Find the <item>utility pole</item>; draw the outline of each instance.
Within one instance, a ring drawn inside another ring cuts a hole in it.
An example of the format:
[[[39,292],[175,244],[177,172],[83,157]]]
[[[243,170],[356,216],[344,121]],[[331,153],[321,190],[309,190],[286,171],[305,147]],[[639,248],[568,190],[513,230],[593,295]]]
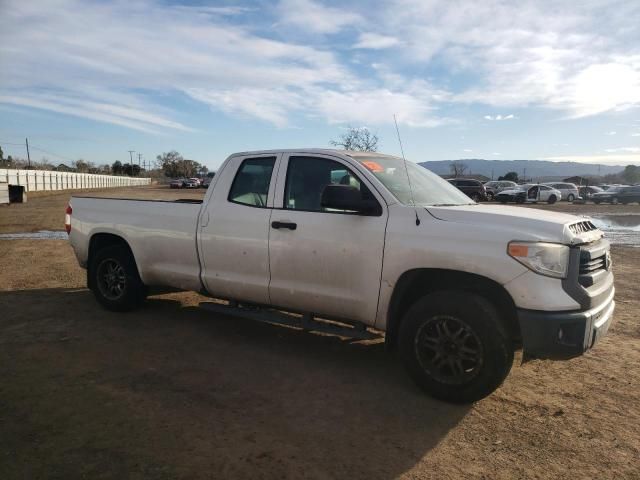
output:
[[[30,155],[29,151],[28,138],[25,138],[26,147],[28,159],[28,168],[31,169]]]
[[[132,150],[127,151],[130,153],[130,164],[133,165],[132,154],[136,152]]]
[[[526,184],[526,168],[527,167],[523,168],[523,179],[525,182]]]

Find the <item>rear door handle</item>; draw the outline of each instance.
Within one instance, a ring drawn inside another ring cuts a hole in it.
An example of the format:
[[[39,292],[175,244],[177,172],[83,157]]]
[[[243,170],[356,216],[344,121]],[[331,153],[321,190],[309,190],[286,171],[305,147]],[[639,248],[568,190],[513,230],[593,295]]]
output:
[[[297,226],[297,224],[292,222],[286,222],[274,221],[271,223],[271,227],[275,229],[279,229],[283,228],[292,230],[296,230]]]

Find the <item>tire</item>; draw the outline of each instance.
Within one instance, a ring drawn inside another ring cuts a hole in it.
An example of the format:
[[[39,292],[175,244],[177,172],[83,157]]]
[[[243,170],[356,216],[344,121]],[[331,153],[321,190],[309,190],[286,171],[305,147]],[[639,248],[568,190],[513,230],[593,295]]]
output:
[[[612,197],[611,204],[616,205],[619,203],[619,199],[616,197],[614,197],[613,199]]]
[[[567,197],[567,201],[569,202],[573,202],[575,200],[575,196],[573,194],[569,194]]]
[[[551,195],[548,200],[547,202],[548,204],[552,204],[556,203],[557,199],[558,198],[554,195]]]
[[[404,316],[399,330],[399,349],[408,373],[420,388],[435,398],[453,403],[470,403],[486,397],[500,386],[508,374],[513,364],[514,346],[494,306],[484,298],[474,293],[459,291],[439,291],[424,296],[413,305]]]
[[[481,198],[479,194],[478,193],[474,193],[471,195],[471,199],[477,203],[479,203],[481,200]]]
[[[494,201],[495,197],[495,195],[491,192],[487,192],[487,201]]]
[[[597,206],[598,205],[602,202],[599,200],[594,200],[594,202]]]
[[[516,197],[515,199],[515,203],[520,204],[521,204],[525,203],[525,199],[521,197]]]
[[[507,203],[507,199],[503,198],[500,198],[499,201],[501,204],[505,204]]]
[[[146,288],[140,279],[135,261],[129,249],[121,245],[106,247],[98,251],[91,260],[90,270],[91,280],[91,288],[98,302],[108,310],[121,312],[133,310],[142,304],[146,297]]]

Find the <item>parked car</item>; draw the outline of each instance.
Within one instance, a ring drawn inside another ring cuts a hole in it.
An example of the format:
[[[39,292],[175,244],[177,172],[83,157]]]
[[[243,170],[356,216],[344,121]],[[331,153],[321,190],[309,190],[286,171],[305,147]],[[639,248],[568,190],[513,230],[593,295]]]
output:
[[[449,179],[448,181],[469,197],[475,201],[478,202],[487,200],[487,196],[486,191],[484,185],[480,181],[472,179],[461,179],[457,178],[455,179]]]
[[[207,177],[203,180],[202,185],[202,187],[206,189],[208,189],[213,179],[212,177]]]
[[[513,202],[521,204],[522,203],[530,203],[545,202],[552,204],[559,200],[561,197],[561,192],[546,185],[532,184],[517,185],[517,188],[510,190],[504,190],[495,196],[496,200],[502,203]]]
[[[187,179],[183,181],[184,188],[195,189],[199,188],[199,182],[195,180],[191,179]]]
[[[604,191],[603,189],[597,186],[582,186],[578,188],[579,196],[585,201],[593,200],[592,199],[593,195]]]
[[[542,184],[550,187],[561,192],[562,198],[561,196],[560,200],[565,200],[571,202],[573,202],[579,195],[578,187],[572,183],[557,182],[555,183],[551,182],[547,182]]]
[[[602,203],[607,203],[616,204],[621,203],[626,204],[634,202],[640,202],[640,186],[611,186],[608,190],[594,194],[591,199],[597,204]]]
[[[615,305],[609,246],[601,231],[586,219],[550,211],[477,204],[431,171],[400,158],[375,153],[334,150],[300,149],[247,152],[231,155],[220,168],[215,182],[202,200],[159,201],[72,197],[65,216],[65,226],[79,264],[87,270],[88,285],[101,305],[110,310],[123,311],[141,307],[150,285],[197,291],[230,303],[208,302],[201,309],[364,339],[384,330],[387,346],[398,350],[412,378],[425,391],[438,398],[458,403],[476,401],[498,388],[512,367],[515,348],[522,348],[524,357],[565,359],[585,353],[609,329]]]
[[[169,183],[170,188],[174,189],[179,188],[183,188],[185,180],[183,179],[173,179],[175,180],[171,180]]]
[[[189,178],[189,180],[196,183],[199,188],[202,184],[202,180],[200,178],[194,177],[193,178]]]
[[[517,183],[510,181],[489,181],[484,183],[487,199],[491,201],[495,199],[495,196],[499,193],[504,190],[511,189],[517,187]]]

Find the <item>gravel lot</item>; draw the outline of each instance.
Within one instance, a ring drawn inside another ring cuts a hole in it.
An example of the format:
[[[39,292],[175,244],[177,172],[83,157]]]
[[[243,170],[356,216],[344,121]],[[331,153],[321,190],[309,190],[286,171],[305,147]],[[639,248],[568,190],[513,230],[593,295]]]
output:
[[[518,360],[504,385],[490,397],[471,406],[450,406],[420,394],[405,374],[399,361],[378,342],[354,342],[202,312],[196,306],[203,298],[191,292],[151,297],[141,311],[119,315],[102,310],[85,287],[85,278],[66,240],[0,240],[0,478],[313,478],[470,478],[474,479],[577,478],[640,478],[640,340],[638,283],[640,248],[615,247],[613,251],[618,303],[615,322],[608,336],[585,356],[565,362],[533,361],[521,366]],[[28,204],[0,208],[0,233],[61,229],[68,192],[31,194]],[[152,198],[194,198],[203,192],[171,191],[162,188],[112,189],[106,195]],[[573,211],[577,206],[558,204],[551,209]],[[639,214],[638,205],[615,208]]]

